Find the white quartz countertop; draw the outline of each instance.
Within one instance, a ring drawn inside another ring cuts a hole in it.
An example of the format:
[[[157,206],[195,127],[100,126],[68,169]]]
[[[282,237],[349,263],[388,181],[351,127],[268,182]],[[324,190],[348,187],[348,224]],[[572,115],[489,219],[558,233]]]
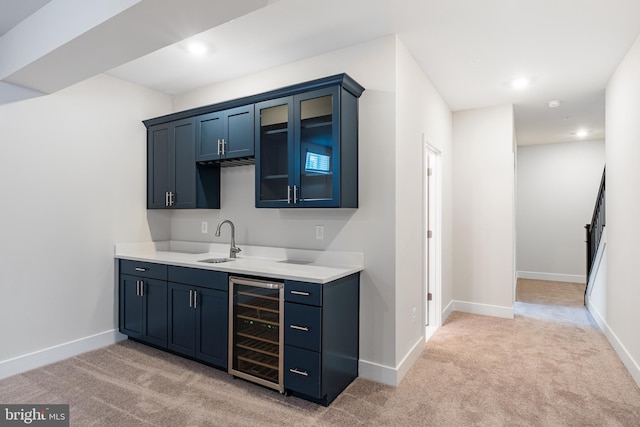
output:
[[[197,242],[164,241],[160,242],[116,244],[115,249],[115,258],[150,262],[225,272],[232,274],[240,274],[324,284],[363,270],[365,256],[361,253],[294,249],[250,246],[240,246],[242,250],[235,260],[213,264],[200,261],[211,258],[224,258],[229,256],[229,245]]]

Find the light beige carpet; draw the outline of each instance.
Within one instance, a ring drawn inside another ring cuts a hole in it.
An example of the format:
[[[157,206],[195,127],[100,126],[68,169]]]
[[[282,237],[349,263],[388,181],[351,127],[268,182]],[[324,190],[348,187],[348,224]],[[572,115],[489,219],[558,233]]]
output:
[[[539,305],[528,301],[524,284],[518,291],[515,320],[454,312],[428,343],[426,349],[397,388],[359,378],[327,408],[232,378],[224,372],[132,342],[128,341],[0,381],[0,403],[70,403],[72,426],[452,426],[640,426],[640,391],[584,308],[579,305]],[[544,292],[553,300],[554,286]]]

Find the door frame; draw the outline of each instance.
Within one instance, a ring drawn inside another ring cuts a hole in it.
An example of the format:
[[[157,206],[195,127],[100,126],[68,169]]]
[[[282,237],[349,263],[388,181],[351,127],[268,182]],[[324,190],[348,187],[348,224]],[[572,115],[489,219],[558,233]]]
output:
[[[430,145],[423,133],[423,213],[422,218],[423,230],[423,246],[422,257],[423,261],[423,325],[425,325],[425,340],[429,339],[442,324],[442,163],[440,150]],[[428,292],[432,293],[432,301],[428,301]],[[432,238],[428,238],[429,228],[433,234]],[[432,172],[431,176],[427,173],[430,167]]]

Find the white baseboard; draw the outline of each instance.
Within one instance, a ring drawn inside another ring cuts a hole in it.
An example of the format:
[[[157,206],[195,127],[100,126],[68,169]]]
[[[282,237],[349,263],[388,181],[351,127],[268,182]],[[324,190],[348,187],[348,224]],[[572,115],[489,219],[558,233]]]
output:
[[[444,325],[444,323],[452,313],[454,310],[454,300],[451,300],[447,305],[443,311],[442,318],[442,322]]]
[[[425,338],[421,336],[412,347],[399,364],[395,368],[359,359],[359,376],[370,380],[393,386],[397,386],[422,353],[426,345]]]
[[[537,280],[554,281],[576,283],[586,283],[586,275],[577,275],[565,274],[549,273],[537,272],[521,271],[517,271],[517,278],[530,279]]]
[[[118,329],[114,329],[69,342],[3,361],[0,361],[0,379],[6,378],[15,375],[81,354],[90,351],[113,344],[126,338],[126,336],[119,333]]]
[[[358,376],[364,378],[374,381],[393,386],[397,386],[398,373],[396,368],[360,359],[358,363]]]
[[[452,303],[452,311],[459,311],[474,314],[486,315],[496,317],[514,319],[514,310],[512,305],[511,307],[505,306],[500,306],[455,300]]]
[[[627,369],[638,386],[640,387],[640,366],[633,358],[615,334],[609,327],[604,319],[598,311],[592,304],[588,303],[588,309],[592,316]]]
[[[397,374],[396,385],[400,383],[406,374],[416,361],[422,353],[424,351],[426,343],[425,339],[422,335],[414,344],[409,352],[405,356],[399,364],[396,370]]]

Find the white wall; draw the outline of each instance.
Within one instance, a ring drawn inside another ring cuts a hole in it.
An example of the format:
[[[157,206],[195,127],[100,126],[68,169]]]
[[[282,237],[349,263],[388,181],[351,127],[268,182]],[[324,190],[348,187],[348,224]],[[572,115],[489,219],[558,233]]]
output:
[[[220,219],[229,218],[235,223],[237,243],[241,248],[243,244],[313,249],[324,249],[365,252],[365,269],[361,277],[361,304],[360,357],[367,366],[385,371],[396,366],[395,301],[395,156],[394,152],[395,128],[395,37],[392,36],[272,69],[175,97],[174,106],[176,111],[257,93],[325,76],[346,72],[366,88],[359,102],[359,209],[255,209],[254,204],[254,166],[222,169],[222,196],[220,210],[175,212],[172,219],[172,239],[179,240],[229,241],[228,230],[219,238],[214,238],[215,225]],[[213,223],[208,236],[200,233],[200,220],[208,220]],[[315,240],[315,225],[324,225],[324,241]]]
[[[228,241],[228,231],[219,239],[212,236],[216,222],[227,217],[236,223],[238,244],[262,245],[365,252],[365,268],[361,282],[360,375],[396,385],[413,361],[405,362],[414,344],[422,338],[422,327],[412,321],[407,310],[417,304],[413,298],[422,298],[422,240],[414,238],[421,228],[421,204],[412,200],[413,189],[421,200],[422,135],[443,152],[444,188],[443,293],[452,296],[451,269],[451,195],[451,112],[394,35],[177,96],[172,98],[102,75],[51,95],[0,107],[0,125],[3,130],[3,143],[0,149],[0,183],[8,204],[3,206],[0,305],[0,321],[13,327],[3,329],[0,351],[0,374],[10,374],[8,366],[23,358],[45,363],[53,360],[29,355],[48,349],[60,357],[88,349],[82,342],[103,343],[117,338],[117,311],[113,251],[115,242],[162,240]],[[141,120],[180,110],[244,96],[345,71],[367,88],[360,100],[359,170],[360,192],[359,209],[258,210],[254,208],[254,167],[248,166],[222,170],[222,210],[146,211],[146,135]],[[324,225],[324,241],[315,240],[315,225]],[[200,234],[200,221],[211,221],[208,235]],[[412,170],[402,167],[400,158],[412,162]],[[94,335],[107,337],[96,342]],[[412,256],[408,264],[402,256]]]
[[[399,364],[411,352],[416,357],[424,346],[425,318],[424,309],[425,289],[424,266],[426,254],[423,249],[424,239],[424,190],[423,163],[425,142],[440,152],[443,176],[442,191],[443,195],[442,208],[442,260],[443,264],[441,298],[445,306],[452,300],[451,262],[452,216],[452,114],[439,94],[404,45],[398,39],[396,63],[396,157],[395,161],[396,175],[396,237],[396,251],[395,255],[396,271],[396,358]],[[401,369],[411,365],[411,358],[401,365]],[[417,308],[418,316],[413,320],[412,311]]]
[[[147,212],[145,204],[146,160],[146,132],[141,120],[170,112],[170,97],[101,74],[54,94],[0,106],[0,128],[3,134],[0,149],[0,190],[4,200],[0,225],[0,322],[1,326],[0,377],[9,372],[7,360],[96,335],[107,334],[113,341],[117,325],[113,251],[115,242],[167,239],[171,218],[164,213]]]
[[[640,182],[640,168],[637,163],[640,158],[640,121],[637,116],[640,109],[640,37],[634,44],[613,75],[606,89],[606,153],[607,242],[606,324],[605,333],[638,384],[640,384],[640,337],[637,326],[640,322],[638,274],[640,263],[640,252],[637,245],[640,240],[640,228],[637,223],[640,216],[640,192],[637,187]]]
[[[398,238],[398,230],[405,203],[409,203],[411,222],[414,234],[419,235],[421,208],[421,131],[427,132],[435,145],[442,146],[450,163],[450,111],[394,35],[191,92],[174,98],[174,111],[223,101],[325,76],[345,72],[366,88],[359,102],[359,209],[313,209],[299,210],[255,209],[254,204],[254,168],[250,166],[222,169],[222,197],[220,210],[175,212],[172,218],[172,238],[178,240],[228,241],[228,233],[218,240],[213,235],[213,226],[206,236],[200,233],[200,222],[207,219],[214,226],[221,219],[228,218],[234,220],[239,247],[245,244],[364,252],[365,256],[365,270],[361,277],[360,375],[388,383],[399,382],[398,365],[422,334],[419,324],[411,322],[407,304],[420,306],[415,297],[421,298],[422,260],[418,258],[422,248],[421,240],[405,232]],[[409,100],[407,85],[398,83],[400,74],[416,83],[414,99]],[[396,124],[397,110],[410,110],[415,105],[417,115]],[[401,196],[397,194],[399,181],[410,184],[416,192],[417,202],[408,199],[410,189],[405,187]],[[414,170],[399,169],[396,162],[399,157],[412,159]],[[315,240],[315,225],[324,225],[324,241]],[[410,264],[398,259],[398,250],[412,255]],[[396,274],[400,268],[406,268],[408,277]],[[399,141],[408,132],[412,141]]]
[[[505,317],[513,317],[514,243],[514,147],[513,106],[502,106],[457,112],[453,113],[453,252],[453,280],[454,302],[451,309]]]
[[[518,154],[517,189],[517,269],[520,277],[585,283],[585,232],[584,225],[590,223],[605,162],[605,145],[603,140],[526,146],[519,147]]]

